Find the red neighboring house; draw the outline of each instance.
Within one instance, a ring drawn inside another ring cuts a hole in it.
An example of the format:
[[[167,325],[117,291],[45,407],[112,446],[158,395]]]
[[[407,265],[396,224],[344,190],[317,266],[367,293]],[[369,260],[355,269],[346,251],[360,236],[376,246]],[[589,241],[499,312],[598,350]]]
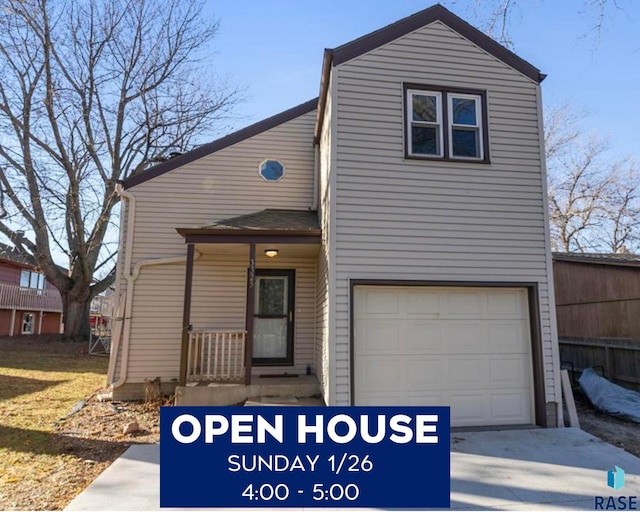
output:
[[[52,284],[48,282],[33,261],[4,244],[0,244],[0,335],[8,335],[55,334],[61,332],[62,320],[62,301],[59,292]]]

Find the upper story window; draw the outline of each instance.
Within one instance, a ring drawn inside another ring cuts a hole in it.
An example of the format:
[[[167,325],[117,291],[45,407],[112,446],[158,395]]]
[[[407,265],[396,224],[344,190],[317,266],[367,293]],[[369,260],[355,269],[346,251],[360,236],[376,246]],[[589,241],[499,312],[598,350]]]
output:
[[[285,172],[285,168],[283,164],[279,161],[274,159],[267,159],[262,161],[259,167],[259,173],[262,178],[266,181],[278,181],[284,176]]]
[[[417,158],[489,162],[486,105],[486,95],[484,91],[476,91],[426,86],[405,85],[406,145],[406,158]]]
[[[38,272],[27,270],[22,270],[20,278],[20,286],[24,288],[28,288],[44,290],[45,286],[45,276]]]

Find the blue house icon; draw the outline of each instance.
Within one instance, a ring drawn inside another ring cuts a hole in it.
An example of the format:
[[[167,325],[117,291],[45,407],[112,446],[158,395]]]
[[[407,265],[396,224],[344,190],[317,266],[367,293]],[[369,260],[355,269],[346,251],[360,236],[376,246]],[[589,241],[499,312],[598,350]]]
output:
[[[617,466],[613,466],[615,468],[608,471],[608,476],[607,480],[608,486],[614,489],[614,490],[618,490],[624,487],[624,480],[625,474],[624,470]]]

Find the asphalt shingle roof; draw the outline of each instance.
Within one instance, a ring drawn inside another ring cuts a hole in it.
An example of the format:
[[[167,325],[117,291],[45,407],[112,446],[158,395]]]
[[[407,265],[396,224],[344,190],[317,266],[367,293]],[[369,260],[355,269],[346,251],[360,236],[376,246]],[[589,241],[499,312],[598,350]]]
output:
[[[205,226],[201,229],[219,229],[223,230],[232,229],[257,230],[268,230],[315,231],[320,229],[317,212],[313,210],[294,210],[272,209],[266,209],[261,211],[245,215],[230,218],[219,221],[211,225]]]

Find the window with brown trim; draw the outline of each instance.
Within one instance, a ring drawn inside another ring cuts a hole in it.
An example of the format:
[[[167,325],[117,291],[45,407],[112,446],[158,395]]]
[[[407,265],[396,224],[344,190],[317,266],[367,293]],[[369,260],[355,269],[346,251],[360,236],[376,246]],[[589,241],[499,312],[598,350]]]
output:
[[[486,97],[486,91],[411,84],[404,84],[405,140],[405,158],[451,160],[489,163],[489,154]]]

